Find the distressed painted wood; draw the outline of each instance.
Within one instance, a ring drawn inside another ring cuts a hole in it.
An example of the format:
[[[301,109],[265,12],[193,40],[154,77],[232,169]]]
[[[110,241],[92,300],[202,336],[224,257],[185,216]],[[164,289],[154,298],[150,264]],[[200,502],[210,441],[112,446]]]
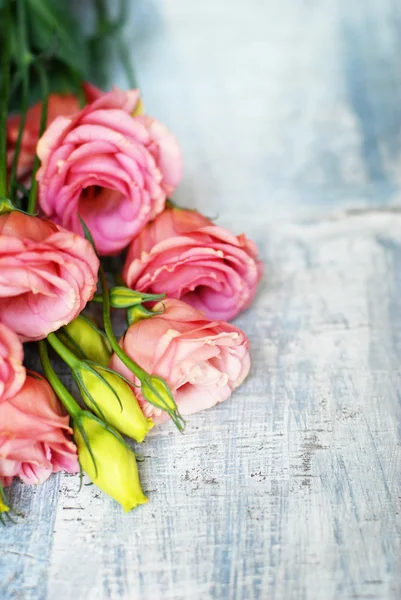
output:
[[[266,264],[266,276],[253,308],[236,320],[251,339],[253,368],[249,379],[228,403],[191,418],[186,434],[180,437],[169,424],[152,433],[144,445],[145,462],[141,466],[142,480],[152,502],[128,515],[91,486],[77,493],[77,478],[60,475],[38,489],[15,484],[12,498],[26,515],[17,525],[1,531],[0,598],[28,600],[148,600],[341,600],[355,598],[398,600],[401,596],[399,497],[401,493],[400,397],[401,391],[401,209],[400,205],[401,49],[401,11],[394,0],[264,0],[186,2],[182,0],[137,0],[132,29],[138,73],[149,111],[169,124],[183,146],[186,166],[184,182],[176,198],[181,204],[196,205],[237,232],[245,231],[257,241]]]

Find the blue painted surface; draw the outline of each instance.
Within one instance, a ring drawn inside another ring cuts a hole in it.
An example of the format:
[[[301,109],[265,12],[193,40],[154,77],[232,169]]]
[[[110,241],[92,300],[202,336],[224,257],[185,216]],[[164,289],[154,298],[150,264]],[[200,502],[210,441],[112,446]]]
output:
[[[246,231],[258,244],[267,270],[253,308],[236,320],[251,338],[252,374],[230,402],[191,418],[186,436],[178,436],[170,425],[153,432],[143,447],[147,458],[140,473],[151,503],[128,515],[91,487],[78,494],[76,477],[56,477],[37,491],[18,485],[14,489],[15,499],[27,516],[16,526],[2,532],[1,598],[84,600],[114,599],[191,600],[347,600],[353,598],[397,600],[401,597],[399,512],[401,452],[400,408],[401,308],[401,12],[396,0],[264,0],[207,0],[190,3],[183,0],[136,0],[129,32],[147,110],[168,124],[183,146],[186,175],[175,199],[183,205],[196,206],[236,232]]]

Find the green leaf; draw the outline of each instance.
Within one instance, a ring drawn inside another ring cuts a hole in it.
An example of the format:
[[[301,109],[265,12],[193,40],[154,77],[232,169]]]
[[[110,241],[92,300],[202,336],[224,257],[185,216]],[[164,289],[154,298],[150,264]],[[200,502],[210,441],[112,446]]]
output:
[[[40,51],[48,50],[53,47],[53,54],[64,62],[70,67],[72,71],[78,71],[83,78],[88,74],[88,64],[85,37],[78,21],[73,18],[66,2],[59,2],[55,3],[50,0],[27,0],[27,5],[28,21],[30,24],[32,45]]]

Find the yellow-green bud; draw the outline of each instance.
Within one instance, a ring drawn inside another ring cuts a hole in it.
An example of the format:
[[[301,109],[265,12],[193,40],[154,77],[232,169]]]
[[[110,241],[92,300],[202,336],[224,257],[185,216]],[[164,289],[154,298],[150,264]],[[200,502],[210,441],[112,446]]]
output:
[[[11,510],[6,497],[2,486],[0,482],[0,524],[5,524],[5,517],[9,517],[8,513]]]
[[[106,336],[100,331],[92,320],[83,315],[80,315],[63,328],[58,334],[62,342],[73,352],[83,358],[93,361],[105,366],[108,364],[111,356],[111,348]]]
[[[110,305],[114,308],[126,308],[139,305],[144,302],[153,301],[159,301],[165,298],[165,294],[150,294],[143,292],[139,292],[123,286],[118,286],[110,289],[109,293],[110,301]]]
[[[118,434],[114,434],[102,423],[84,411],[74,425],[74,438],[78,448],[79,461],[83,470],[89,476],[93,483],[118,502],[128,512],[139,505],[144,504],[148,501],[141,488],[135,456]]]
[[[14,205],[11,200],[5,197],[0,197],[0,214],[6,214],[14,211],[18,209],[14,206]]]
[[[4,498],[4,501],[3,499],[0,495],[0,514],[9,512],[10,508],[5,502],[6,502]]]
[[[164,310],[159,311],[155,311],[147,309],[146,307],[141,304],[130,307],[127,308],[127,321],[129,326],[143,319],[149,318],[156,315],[163,314]]]
[[[83,398],[88,408],[94,412],[99,418],[103,418],[111,425],[121,433],[134,439],[138,442],[142,442],[148,433],[154,426],[152,419],[145,417],[131,388],[120,376],[99,367],[83,363],[79,371],[78,383]],[[90,396],[84,390],[86,389]]]
[[[169,388],[164,380],[157,376],[153,376],[149,375],[143,380],[141,390],[145,399],[150,403],[161,408],[166,411],[172,410],[176,410],[177,406]]]
[[[141,381],[141,391],[145,400],[151,404],[160,408],[168,413],[180,431],[183,431],[185,423],[178,410],[177,405],[173,397],[170,389],[164,379],[158,376],[152,375],[148,375]]]

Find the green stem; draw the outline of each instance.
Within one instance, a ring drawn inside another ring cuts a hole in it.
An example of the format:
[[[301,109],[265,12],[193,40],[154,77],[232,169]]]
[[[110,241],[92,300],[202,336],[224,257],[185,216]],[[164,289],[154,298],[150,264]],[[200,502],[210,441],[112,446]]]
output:
[[[48,353],[47,344],[45,340],[39,341],[39,349],[40,357],[44,373],[50,384],[71,417],[77,417],[82,411],[80,406],[63,384],[59,378],[51,365]]]
[[[106,23],[108,19],[107,13],[107,9],[105,0],[95,0],[95,2],[97,13],[98,23]]]
[[[126,354],[119,345],[117,338],[116,338],[112,327],[110,311],[111,311],[109,293],[105,273],[101,264],[99,270],[99,274],[103,297],[103,312],[104,328],[112,348],[115,353],[125,365],[141,382],[148,374],[128,356]]]
[[[92,44],[95,49],[104,51],[104,42],[110,37],[115,42],[121,63],[124,69],[129,87],[136,88],[137,84],[135,73],[129,51],[122,32],[123,28],[127,21],[128,15],[128,4],[127,0],[120,0],[119,13],[118,17],[114,20],[109,18],[106,0],[95,0],[97,19],[97,31],[92,38]],[[106,80],[104,70],[99,73],[101,80]]]
[[[138,87],[135,71],[129,50],[128,49],[124,36],[123,28],[128,19],[128,4],[127,0],[120,0],[120,12],[118,20],[120,31],[117,37],[117,42],[120,59],[125,70],[126,75],[129,87],[133,89]]]
[[[7,179],[7,122],[10,78],[10,37],[11,25],[10,0],[6,0],[3,11],[4,17],[4,23],[3,27],[4,37],[2,51],[2,83],[1,94],[0,117],[0,197],[7,197],[8,192]]]
[[[93,72],[95,76],[96,83],[102,88],[106,86],[108,77],[107,76],[108,48],[106,42],[109,34],[107,30],[108,26],[108,17],[106,4],[104,0],[95,0],[96,18],[96,30],[95,32],[89,41],[89,45],[93,67]]]
[[[19,54],[18,61],[22,76],[22,97],[20,118],[18,134],[15,146],[13,159],[10,178],[10,196],[14,201],[17,189],[17,170],[22,138],[25,125],[28,102],[29,74],[29,70],[28,66],[30,61],[30,57],[27,45],[26,26],[25,0],[18,0],[17,5],[18,45]]]
[[[166,403],[165,399],[159,395],[160,399],[160,403],[150,402],[149,397],[144,392],[144,396],[147,401],[161,408],[168,413],[179,430],[182,432],[184,423],[167,383],[160,376],[152,377],[129,357],[122,349],[119,345],[114,333],[111,322],[110,309],[110,301],[106,277],[102,264],[99,268],[99,273],[103,297],[103,318],[105,331],[113,350],[123,363],[140,381],[142,391],[145,384],[152,388],[152,379],[156,379],[163,383],[166,392],[172,404],[170,408]]]
[[[38,62],[35,66],[37,68],[40,80],[42,93],[42,107],[40,128],[39,139],[45,130],[47,121],[48,95],[48,84],[46,75],[42,65]],[[30,214],[34,214],[36,209],[38,190],[38,183],[36,179],[36,175],[40,165],[40,160],[37,154],[35,157],[32,175],[31,187],[29,197],[27,211]]]
[[[62,342],[55,333],[51,333],[47,336],[47,340],[52,347],[64,362],[73,370],[79,367],[80,359],[68,348]]]
[[[78,70],[71,68],[70,71],[72,78],[76,95],[78,99],[80,109],[84,108],[87,104],[85,95],[83,89],[83,80]]]

